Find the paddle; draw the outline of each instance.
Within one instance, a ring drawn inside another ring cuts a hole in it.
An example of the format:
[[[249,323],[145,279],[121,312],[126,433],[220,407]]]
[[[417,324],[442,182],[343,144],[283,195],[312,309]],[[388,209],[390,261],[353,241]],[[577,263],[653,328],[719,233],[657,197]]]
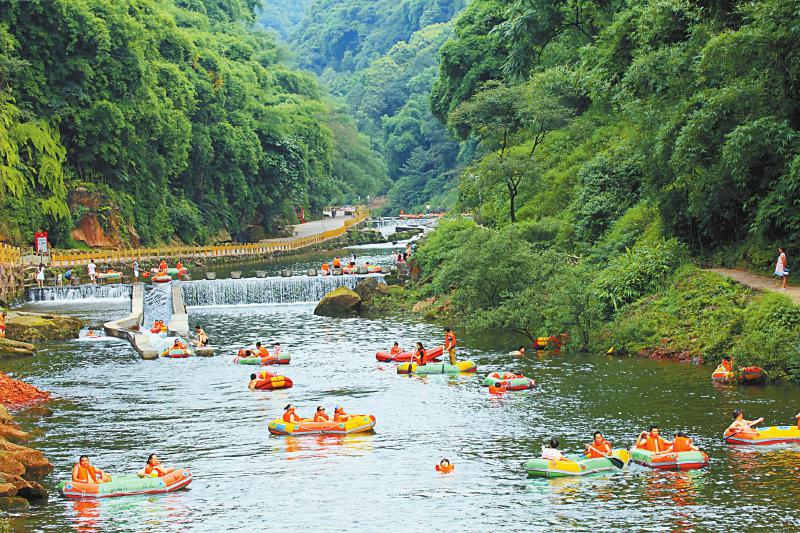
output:
[[[597,449],[590,445],[589,444],[589,448],[600,454],[604,457],[610,460],[610,461],[615,467],[619,469],[623,469],[625,465],[623,461],[618,458],[613,456],[610,454],[606,454]]]

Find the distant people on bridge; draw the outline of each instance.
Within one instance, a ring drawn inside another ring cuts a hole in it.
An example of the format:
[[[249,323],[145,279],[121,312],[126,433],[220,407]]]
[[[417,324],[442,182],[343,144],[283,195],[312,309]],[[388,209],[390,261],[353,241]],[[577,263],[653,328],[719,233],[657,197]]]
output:
[[[779,255],[776,264],[775,271],[775,275],[781,278],[782,282],[781,290],[783,291],[787,290],[788,274],[789,276],[788,262],[784,247],[778,247]]]
[[[96,274],[97,276],[96,265],[93,258],[91,259],[89,264],[87,266],[87,271],[92,284],[96,284]]]

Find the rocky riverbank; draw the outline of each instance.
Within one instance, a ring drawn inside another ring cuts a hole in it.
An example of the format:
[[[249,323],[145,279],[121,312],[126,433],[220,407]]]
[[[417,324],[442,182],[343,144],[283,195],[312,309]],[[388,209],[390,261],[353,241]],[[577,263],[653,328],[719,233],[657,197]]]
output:
[[[84,323],[79,319],[60,315],[21,312],[12,311],[8,313],[6,324],[6,333],[7,339],[27,343],[34,343],[44,341],[77,338]]]

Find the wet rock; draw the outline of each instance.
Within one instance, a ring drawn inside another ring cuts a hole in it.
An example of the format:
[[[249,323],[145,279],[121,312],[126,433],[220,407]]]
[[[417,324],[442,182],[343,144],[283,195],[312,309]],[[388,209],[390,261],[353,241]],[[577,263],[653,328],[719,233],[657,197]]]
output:
[[[13,510],[22,510],[30,508],[30,503],[26,499],[19,497],[0,497],[0,509],[8,511]]]
[[[35,355],[35,346],[27,343],[4,338],[0,338],[0,358],[22,357]]]
[[[354,291],[346,287],[339,287],[325,295],[317,305],[314,311],[314,315],[335,317],[348,316],[357,311],[361,303],[361,297]]]
[[[34,481],[30,481],[18,476],[2,472],[0,472],[0,484],[11,484],[17,491],[17,496],[32,502],[40,502],[47,501],[48,497],[47,491],[38,483]]]
[[[51,464],[41,451],[36,450],[4,440],[0,440],[0,472],[13,474],[20,476],[29,481],[39,481],[51,472],[53,468]],[[22,468],[21,473],[19,470],[20,464]]]
[[[385,283],[379,282],[378,278],[368,278],[359,282],[356,286],[354,290],[363,301],[367,301],[379,295],[387,295],[391,292],[389,288]]]
[[[14,312],[9,312],[7,319],[7,338],[14,340],[28,342],[77,338],[84,322],[75,318],[58,315]]]

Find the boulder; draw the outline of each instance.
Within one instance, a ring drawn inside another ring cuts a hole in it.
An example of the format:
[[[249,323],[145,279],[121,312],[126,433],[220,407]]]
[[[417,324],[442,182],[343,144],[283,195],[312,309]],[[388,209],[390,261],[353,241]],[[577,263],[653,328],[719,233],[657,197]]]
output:
[[[366,301],[370,300],[377,295],[385,295],[389,294],[390,290],[386,284],[381,282],[376,278],[366,278],[357,284],[354,290],[358,295],[362,301]]]
[[[0,440],[0,473],[5,473],[17,475],[29,481],[40,481],[52,471],[53,467],[42,452],[3,440]],[[22,468],[21,472],[18,470]]]
[[[361,298],[358,293],[346,287],[340,287],[324,295],[314,310],[314,315],[335,317],[348,316],[357,311],[361,303]]]
[[[8,511],[15,510],[22,510],[30,508],[30,503],[26,499],[19,497],[0,497],[0,509]],[[2,526],[1,522],[0,526]]]
[[[78,338],[83,322],[76,318],[58,315],[15,312],[9,312],[7,319],[7,338],[14,340],[28,342]]]
[[[35,348],[33,345],[26,343],[4,338],[0,338],[0,358],[22,357],[27,356],[31,356],[35,354]]]

